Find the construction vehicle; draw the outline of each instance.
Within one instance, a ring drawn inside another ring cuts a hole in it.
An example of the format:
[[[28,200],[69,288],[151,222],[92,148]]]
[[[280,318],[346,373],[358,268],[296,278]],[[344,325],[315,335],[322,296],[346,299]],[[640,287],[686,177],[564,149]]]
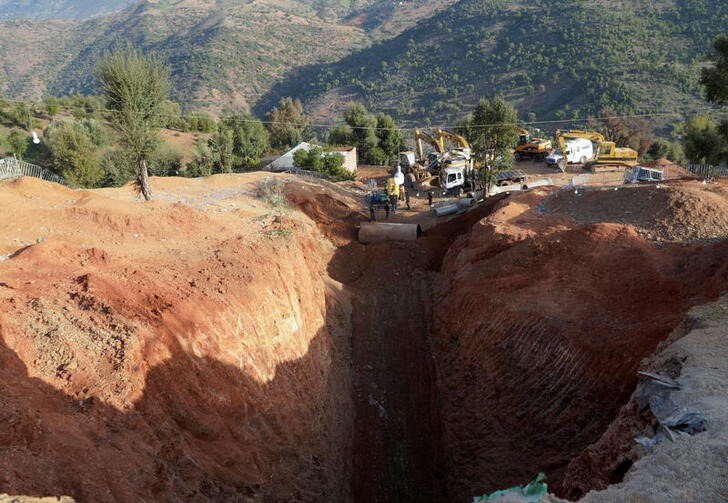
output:
[[[438,173],[439,184],[443,195],[452,194],[463,195],[466,190],[474,190],[478,188],[479,176],[478,172],[473,166],[472,158],[468,157],[457,156],[450,158],[445,158],[441,163]]]
[[[573,130],[565,131],[557,130],[556,135],[557,144],[562,153],[562,158],[558,160],[558,165],[563,173],[566,169],[567,160],[569,156],[569,148],[565,142],[569,139],[583,138],[597,143],[596,153],[593,159],[589,160],[585,160],[583,167],[593,172],[599,171],[612,170],[616,168],[622,168],[631,167],[637,164],[638,152],[628,147],[616,147],[615,143],[611,141],[606,141],[603,135],[597,132]]]
[[[662,169],[646,167],[637,165],[625,171],[625,183],[654,182],[660,182],[664,180],[665,175]]]
[[[517,162],[526,159],[542,160],[553,151],[552,142],[549,140],[535,137],[531,137],[529,132],[522,128],[515,126],[515,130],[519,136],[518,144],[514,149],[514,157]]]
[[[477,176],[473,167],[470,145],[464,137],[453,132],[440,129],[435,130],[435,135],[419,129],[413,129],[416,146],[416,152],[409,151],[401,152],[399,162],[405,174],[407,185],[412,186],[418,184],[431,187],[439,186],[443,194],[452,193],[463,194],[467,188],[474,187]],[[433,151],[426,156],[424,150],[424,142],[432,147]],[[457,144],[453,148],[446,150],[446,139]]]
[[[448,150],[452,153],[462,153],[463,157],[470,157],[472,150],[468,141],[462,136],[456,133],[438,128],[435,130],[436,138],[440,145],[442,151],[445,151],[445,139],[448,139],[458,144],[458,148]]]
[[[432,135],[425,131],[415,128],[413,131],[416,147],[416,152],[410,151],[401,152],[399,158],[399,162],[404,174],[406,180],[410,186],[418,182],[424,182],[434,177],[429,168],[439,156],[445,153],[443,144]],[[423,142],[427,143],[433,147],[434,151],[426,157],[424,153]]]
[[[588,161],[594,159],[594,146],[591,140],[583,138],[570,138],[565,141],[567,154],[565,158],[566,163],[576,163],[584,165]],[[555,150],[544,159],[548,166],[558,166],[563,157],[561,150]]]

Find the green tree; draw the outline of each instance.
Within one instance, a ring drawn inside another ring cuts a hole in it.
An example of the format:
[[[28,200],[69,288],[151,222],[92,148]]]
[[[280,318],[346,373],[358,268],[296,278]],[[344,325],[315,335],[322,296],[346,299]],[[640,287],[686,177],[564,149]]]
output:
[[[172,129],[185,129],[181,127],[183,121],[181,115],[181,108],[179,104],[170,100],[166,100],[162,103],[161,108],[162,124],[166,127]],[[185,122],[185,128],[187,126]]]
[[[281,99],[278,106],[270,110],[266,117],[268,122],[266,125],[270,135],[270,145],[274,148],[290,148],[304,141],[310,140],[313,136],[311,130],[309,118],[305,115],[302,103],[299,99],[294,100],[290,97],[286,97]]]
[[[726,157],[726,142],[724,137],[708,116],[700,115],[688,120],[685,125],[684,145],[685,155],[688,161],[698,164],[719,164]]]
[[[127,46],[102,55],[97,70],[106,97],[107,107],[111,112],[111,123],[118,133],[123,145],[133,153],[137,167],[138,184],[142,194],[146,200],[151,200],[151,189],[149,183],[147,161],[155,151],[159,143],[158,132],[163,119],[162,110],[169,88],[169,66],[156,54],[143,54],[140,50]]]
[[[684,149],[686,157],[690,162],[713,164],[728,163],[728,120],[723,120],[717,125],[705,116],[696,116],[686,122],[684,134]],[[718,37],[714,44],[715,52],[711,57],[713,65],[702,70],[701,83],[705,87],[706,96],[708,100],[720,105],[728,104],[728,36]]]
[[[294,163],[297,167],[323,173],[331,176],[349,179],[353,179],[353,175],[343,168],[344,156],[337,152],[325,152],[320,146],[314,145],[308,150],[301,148],[294,153]]]
[[[116,187],[124,184],[134,178],[136,171],[135,160],[132,155],[127,149],[121,148],[114,148],[104,153],[99,162],[99,167],[103,175],[99,185]]]
[[[188,163],[184,175],[190,177],[198,177],[211,175],[213,171],[215,160],[214,154],[210,149],[207,143],[203,141],[198,141],[194,149],[192,161]]]
[[[186,121],[190,130],[208,133],[214,132],[216,127],[214,119],[208,114],[204,112],[193,112],[186,117]]]
[[[59,112],[60,108],[58,99],[53,96],[48,95],[43,98],[43,104],[46,111],[48,115],[52,118]]]
[[[17,102],[6,115],[10,121],[28,131],[32,129],[34,121],[33,120],[33,113],[31,107],[24,102]]]
[[[376,116],[377,121],[375,134],[378,139],[378,147],[384,155],[384,160],[375,164],[389,164],[391,160],[398,158],[400,151],[404,142],[404,135],[402,131],[397,128],[392,117],[386,114],[381,113]]]
[[[182,171],[182,154],[174,147],[167,145],[163,145],[162,147],[157,149],[151,157],[149,161],[149,169],[151,174],[155,176],[178,176]]]
[[[97,186],[104,177],[104,172],[97,163],[96,158],[97,147],[91,139],[83,125],[78,123],[64,120],[53,122],[45,131],[44,136],[50,149],[52,161],[56,171],[73,184],[89,188]]]
[[[353,131],[348,125],[341,125],[337,126],[330,130],[328,137],[328,142],[330,145],[343,146],[353,146],[355,142]]]
[[[377,124],[380,119],[368,113],[365,107],[358,103],[350,103],[344,114],[346,125],[338,126],[330,131],[328,141],[330,145],[351,146],[356,147],[359,159],[366,164],[385,163],[388,155],[380,145],[380,138],[377,134]],[[388,140],[387,149],[396,150],[391,144],[397,143],[396,131],[387,130],[380,135]],[[394,124],[390,117],[382,114],[381,121],[387,128],[391,126],[394,130]]]
[[[217,131],[208,141],[208,145],[215,158],[213,171],[216,173],[228,173],[232,172],[232,168],[235,160],[234,149],[235,144],[233,131],[222,124],[217,127]]]
[[[82,128],[97,148],[98,147],[103,147],[109,144],[109,135],[106,128],[96,120],[91,118],[84,118],[76,122],[78,127]]]
[[[714,45],[715,52],[709,57],[714,65],[702,69],[700,83],[705,87],[706,96],[708,100],[717,104],[728,104],[728,36],[722,36],[715,40]]]
[[[511,165],[513,160],[511,150],[518,140],[518,135],[514,129],[517,118],[517,111],[512,107],[499,95],[490,101],[482,97],[478,103],[467,128],[470,133],[474,150],[484,157],[486,167],[490,169],[502,169]]]
[[[663,138],[656,138],[653,142],[649,149],[647,153],[649,157],[655,160],[665,158],[673,160],[669,156],[672,146],[671,142]]]
[[[232,131],[233,143],[233,153],[236,157],[241,168],[248,169],[253,168],[259,160],[270,148],[268,131],[260,121],[248,114],[240,114],[226,117],[221,121],[224,127]]]
[[[27,134],[17,129],[13,129],[10,133],[8,137],[8,142],[11,148],[13,153],[18,159],[22,159],[28,147],[28,138]]]

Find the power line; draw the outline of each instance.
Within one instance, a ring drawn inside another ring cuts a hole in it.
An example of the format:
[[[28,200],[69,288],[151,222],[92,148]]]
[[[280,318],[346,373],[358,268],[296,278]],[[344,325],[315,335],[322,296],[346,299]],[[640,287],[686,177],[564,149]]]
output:
[[[686,117],[684,112],[651,112],[646,113],[604,116],[590,116],[577,118],[536,121],[521,121],[514,123],[501,123],[470,125],[468,129],[477,129],[501,126],[532,126],[541,125],[586,122],[593,120],[600,121],[618,119],[643,118],[670,117],[668,116]],[[245,118],[235,117],[234,120],[239,122],[258,123],[272,125],[282,125],[298,127],[308,127],[320,129],[334,129],[342,126],[355,130],[395,130],[403,132],[407,132],[418,125],[414,123],[408,127],[383,128],[379,127],[351,126],[345,123],[330,124],[324,123],[299,123],[280,121],[261,120],[253,117],[249,119]],[[457,129],[463,126],[458,124],[451,124],[447,125],[430,125],[425,128]],[[713,114],[722,112],[714,109],[706,108],[697,110],[693,113],[706,113]],[[25,101],[4,98],[0,101],[19,104],[29,104]],[[93,111],[112,113],[117,113],[117,111],[105,108],[98,108]]]

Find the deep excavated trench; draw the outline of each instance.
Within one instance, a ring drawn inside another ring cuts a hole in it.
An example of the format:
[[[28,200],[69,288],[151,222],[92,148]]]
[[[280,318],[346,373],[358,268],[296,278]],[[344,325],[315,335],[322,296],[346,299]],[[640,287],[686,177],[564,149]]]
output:
[[[475,270],[462,275],[452,263],[443,268],[443,260],[454,261],[473,225],[492,211],[500,199],[493,199],[470,214],[432,228],[417,243],[389,243],[363,246],[354,241],[352,229],[339,225],[333,232],[340,246],[329,267],[329,274],[346,285],[353,298],[352,368],[354,397],[353,500],[359,502],[431,501],[436,502],[469,501],[475,495],[527,481],[543,470],[549,478],[550,491],[575,500],[589,490],[619,481],[633,461],[625,458],[623,444],[598,459],[574,459],[601,436],[634,390],[638,366],[674,328],[691,305],[715,296],[726,285],[725,246],[700,248],[701,257],[652,264],[666,259],[655,249],[624,230],[595,228],[567,231],[538,245],[529,240],[504,243],[494,237],[476,252],[478,259],[458,265],[463,269],[480,266],[488,270],[485,278]],[[352,222],[352,214],[327,202],[328,222]],[[539,298],[552,295],[548,303],[562,304],[553,318],[548,307],[539,310]],[[561,246],[570,252],[556,258],[548,246]],[[720,281],[707,286],[702,282],[716,278]],[[614,253],[599,249],[614,245]],[[333,229],[322,223],[330,237]]]
[[[356,241],[355,224],[362,219],[353,202],[319,186],[296,184],[288,198],[319,226],[293,212],[278,221],[241,198],[237,211],[204,212],[182,204],[119,202],[91,192],[76,202],[76,194],[29,180],[0,187],[0,196],[7,208],[25,208],[0,234],[7,243],[37,220],[54,227],[47,238],[0,263],[0,494],[69,495],[80,501],[156,501],[247,502],[269,501],[464,502],[478,494],[530,480],[540,471],[547,473],[550,490],[573,499],[621,479],[633,460],[634,428],[624,437],[599,439],[628,400],[641,362],[679,324],[689,307],[706,302],[728,288],[728,243],[660,245],[643,240],[629,227],[613,224],[579,225],[531,210],[539,205],[539,194],[493,199],[473,211],[427,230],[418,242],[362,245]],[[198,182],[157,180],[188,191]],[[231,179],[224,177],[203,182],[227,187]]]

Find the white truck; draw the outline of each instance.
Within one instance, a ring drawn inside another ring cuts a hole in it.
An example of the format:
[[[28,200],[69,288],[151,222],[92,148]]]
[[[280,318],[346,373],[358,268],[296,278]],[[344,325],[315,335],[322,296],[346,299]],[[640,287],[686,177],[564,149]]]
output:
[[[594,158],[594,149],[593,144],[590,140],[583,138],[574,138],[566,141],[566,158],[568,163],[576,163],[583,164]],[[545,161],[548,166],[558,166],[559,161],[563,157],[560,151],[556,150],[546,157]]]
[[[455,157],[444,160],[440,166],[439,173],[439,182],[443,195],[448,194],[453,194],[462,195],[468,190],[475,190],[477,183],[477,174],[474,169],[472,159],[469,156],[465,157]]]

